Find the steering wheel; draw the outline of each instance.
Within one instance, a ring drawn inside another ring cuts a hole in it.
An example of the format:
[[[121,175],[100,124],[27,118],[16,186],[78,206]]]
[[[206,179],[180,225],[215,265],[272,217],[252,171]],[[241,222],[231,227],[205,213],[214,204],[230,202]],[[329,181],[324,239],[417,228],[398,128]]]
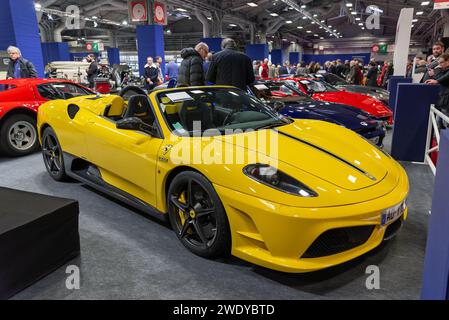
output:
[[[147,95],[147,94],[142,88],[135,86],[128,86],[124,88],[119,92],[119,95],[126,100],[129,100],[130,97],[137,95]]]

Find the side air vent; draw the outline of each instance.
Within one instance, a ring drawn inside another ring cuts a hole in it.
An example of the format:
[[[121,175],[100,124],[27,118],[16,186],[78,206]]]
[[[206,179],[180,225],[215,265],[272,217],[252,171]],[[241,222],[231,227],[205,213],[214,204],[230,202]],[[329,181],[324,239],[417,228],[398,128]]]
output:
[[[70,104],[68,107],[67,111],[70,118],[71,119],[73,120],[78,112],[79,112],[80,109],[79,106],[78,106],[74,104]]]

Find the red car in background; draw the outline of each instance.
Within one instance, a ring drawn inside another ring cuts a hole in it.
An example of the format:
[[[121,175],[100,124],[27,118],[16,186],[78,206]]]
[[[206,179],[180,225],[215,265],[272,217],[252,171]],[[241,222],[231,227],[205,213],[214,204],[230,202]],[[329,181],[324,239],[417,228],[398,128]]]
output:
[[[314,79],[291,77],[293,78],[283,78],[282,80],[288,80],[291,84],[295,83],[298,89],[302,90],[305,93],[311,95],[313,99],[327,102],[331,102],[348,105],[358,108],[365,111],[380,120],[392,125],[393,123],[393,112],[382,102],[366,95],[338,90],[338,89],[324,82]]]
[[[37,150],[39,146],[36,126],[37,112],[40,105],[50,100],[63,99],[68,99],[78,96],[96,94],[91,90],[68,80],[56,79],[11,79],[11,80],[0,80],[0,151],[9,156],[21,156],[29,154]]]

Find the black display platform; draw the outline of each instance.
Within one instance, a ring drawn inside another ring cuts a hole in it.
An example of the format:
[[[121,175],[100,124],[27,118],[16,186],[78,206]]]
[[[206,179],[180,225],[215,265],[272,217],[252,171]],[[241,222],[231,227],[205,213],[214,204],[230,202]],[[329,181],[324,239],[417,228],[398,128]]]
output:
[[[68,261],[80,254],[80,246],[78,226],[79,208],[78,201],[53,197],[0,187],[0,299],[7,299],[58,268]]]

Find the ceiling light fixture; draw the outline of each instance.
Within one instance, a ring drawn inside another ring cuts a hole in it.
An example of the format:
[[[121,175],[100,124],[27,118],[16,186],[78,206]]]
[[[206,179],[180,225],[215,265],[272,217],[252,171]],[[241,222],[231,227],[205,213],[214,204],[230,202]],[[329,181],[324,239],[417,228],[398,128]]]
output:
[[[291,0],[280,0],[284,3],[295,10],[303,15],[303,19],[309,19],[319,25],[328,32],[337,38],[339,38],[338,34],[330,28],[333,28],[324,24],[326,22],[323,20],[319,20],[315,17],[309,12],[305,10],[303,10],[307,7],[305,5],[299,6],[295,1]]]

